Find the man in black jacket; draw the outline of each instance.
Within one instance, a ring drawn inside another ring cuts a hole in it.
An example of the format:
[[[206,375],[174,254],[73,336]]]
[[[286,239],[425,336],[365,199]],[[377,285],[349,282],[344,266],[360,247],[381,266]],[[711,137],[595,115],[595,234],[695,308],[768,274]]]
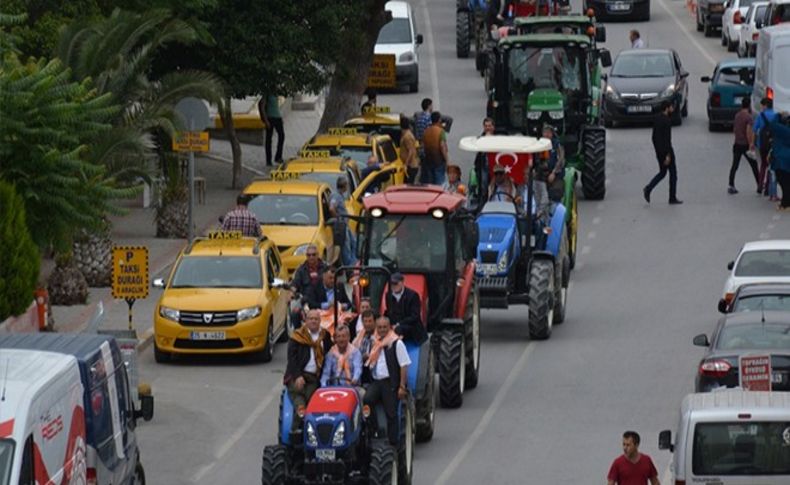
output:
[[[669,171],[669,204],[682,204],[683,202],[677,198],[676,193],[677,179],[676,162],[671,140],[671,117],[674,110],[674,106],[672,102],[666,101],[661,106],[661,112],[657,117],[653,125],[652,140],[656,154],[659,167],[659,172],[649,183],[643,190],[643,194],[646,201],[650,204],[650,196],[651,192],[655,187],[666,175]]]
[[[287,364],[283,381],[297,414],[294,418],[292,424],[292,432],[300,428],[301,424],[300,408],[305,408],[311,397],[319,386],[319,379],[324,361],[324,357],[332,345],[331,337],[327,331],[320,326],[320,314],[318,310],[309,310],[306,315],[304,326],[295,331],[289,339],[287,351]]]
[[[305,295],[309,308],[314,309],[331,309],[336,299],[340,306],[340,310],[348,310],[351,306],[350,301],[343,285],[339,285],[335,290],[335,274],[333,269],[329,268],[324,271],[322,278],[322,284],[310,287]]]
[[[291,321],[295,329],[301,326],[303,306],[302,297],[305,297],[312,287],[320,286],[322,280],[322,276],[327,267],[326,263],[319,257],[317,247],[313,244],[309,244],[306,249],[306,260],[297,269],[294,274],[291,285],[294,298],[291,302],[289,310],[291,314]]]
[[[390,278],[390,290],[386,297],[386,310],[385,314],[393,324],[396,333],[419,344],[423,343],[427,338],[427,333],[423,325],[421,318],[421,302],[418,294],[404,285],[404,276],[400,273],[393,273]]]

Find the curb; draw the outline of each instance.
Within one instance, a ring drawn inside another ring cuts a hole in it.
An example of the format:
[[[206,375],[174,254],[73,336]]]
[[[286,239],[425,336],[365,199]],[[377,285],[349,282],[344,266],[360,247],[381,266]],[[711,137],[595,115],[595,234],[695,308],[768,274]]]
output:
[[[149,327],[148,329],[144,331],[140,337],[138,338],[138,342],[136,347],[139,354],[145,351],[150,346],[153,341],[154,334],[153,327]]]

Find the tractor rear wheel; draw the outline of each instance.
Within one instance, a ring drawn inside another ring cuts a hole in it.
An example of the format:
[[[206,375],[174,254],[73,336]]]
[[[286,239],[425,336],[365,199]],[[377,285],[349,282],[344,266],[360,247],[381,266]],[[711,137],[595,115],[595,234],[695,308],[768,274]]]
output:
[[[467,304],[467,314],[465,317],[465,348],[466,352],[465,359],[466,364],[465,375],[465,389],[472,389],[476,387],[478,382],[481,350],[480,352],[480,318],[479,295],[475,286],[473,283]]]
[[[372,485],[396,485],[398,482],[398,469],[395,451],[390,445],[381,443],[373,446],[371,452],[369,464],[369,483]]]
[[[416,402],[415,411],[415,440],[420,443],[430,441],[433,437],[435,426],[435,356],[432,346],[428,346],[429,351],[428,368],[426,371],[428,378],[426,385],[426,391],[422,399]]]
[[[414,431],[414,403],[410,397],[404,404],[404,412],[401,417],[401,428],[405,434],[401,439],[401,443],[398,449],[398,485],[411,485],[413,473],[414,439],[415,438]]]
[[[606,178],[605,165],[606,147],[605,130],[586,130],[583,136],[583,151],[584,165],[582,171],[582,188],[585,198],[592,200],[600,200],[604,199],[606,187]]]
[[[440,396],[440,404],[447,408],[459,408],[463,402],[463,395],[465,384],[465,337],[464,332],[453,330],[445,330],[440,333],[439,354]]]
[[[532,340],[542,340],[550,338],[553,324],[553,307],[554,263],[548,259],[538,259],[532,261],[529,277],[529,291],[528,295],[529,309],[529,335]]]
[[[466,10],[462,10],[456,12],[456,53],[458,58],[466,58],[469,56],[471,43],[470,32],[470,18],[471,20],[470,12]]]
[[[568,239],[567,232],[564,232],[562,238],[558,255],[555,262],[554,273],[554,324],[560,324],[564,322],[567,298],[567,290],[569,281],[570,265],[568,254]]]
[[[262,485],[285,485],[287,478],[288,465],[287,450],[283,445],[274,445],[270,446],[266,446],[263,451],[262,462],[262,476],[261,481]]]

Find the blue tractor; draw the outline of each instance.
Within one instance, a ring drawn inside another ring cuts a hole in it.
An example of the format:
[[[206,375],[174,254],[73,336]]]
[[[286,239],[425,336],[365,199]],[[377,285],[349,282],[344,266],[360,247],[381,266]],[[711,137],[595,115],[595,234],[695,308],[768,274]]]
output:
[[[566,218],[567,208],[560,203],[541,205],[537,201],[534,178],[535,167],[532,163],[525,199],[533,202],[527,205],[519,198],[500,192],[489,194],[490,201],[479,201],[477,221],[479,236],[476,275],[481,308],[508,308],[510,304],[527,304],[529,336],[533,339],[549,339],[553,325],[564,322],[567,293],[571,269]],[[467,137],[461,140],[460,146],[462,150],[485,153],[531,154],[539,156],[552,148],[549,140],[522,136]]]

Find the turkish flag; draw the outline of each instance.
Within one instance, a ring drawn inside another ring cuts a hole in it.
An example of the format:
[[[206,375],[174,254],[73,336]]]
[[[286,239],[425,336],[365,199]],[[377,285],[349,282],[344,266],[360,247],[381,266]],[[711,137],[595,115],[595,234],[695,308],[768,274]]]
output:
[[[524,180],[524,169],[532,166],[532,154],[524,153],[517,153],[504,152],[500,153],[487,153],[489,168],[489,172],[493,179],[493,171],[494,167],[497,163],[501,165],[505,168],[505,173],[517,184],[523,184]]]

